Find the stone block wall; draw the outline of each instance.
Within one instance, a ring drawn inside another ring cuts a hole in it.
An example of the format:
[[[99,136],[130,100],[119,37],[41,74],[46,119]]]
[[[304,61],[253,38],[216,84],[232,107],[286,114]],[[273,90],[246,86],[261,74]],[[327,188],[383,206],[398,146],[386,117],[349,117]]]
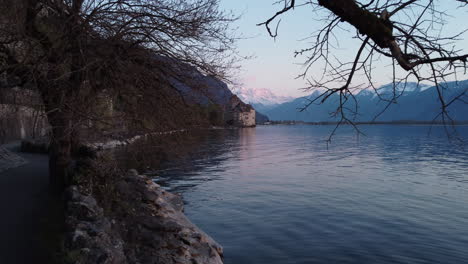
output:
[[[27,106],[19,106],[8,104],[0,104],[0,144],[15,140],[30,138],[37,138],[45,136],[48,131],[48,123],[44,111],[39,111]]]

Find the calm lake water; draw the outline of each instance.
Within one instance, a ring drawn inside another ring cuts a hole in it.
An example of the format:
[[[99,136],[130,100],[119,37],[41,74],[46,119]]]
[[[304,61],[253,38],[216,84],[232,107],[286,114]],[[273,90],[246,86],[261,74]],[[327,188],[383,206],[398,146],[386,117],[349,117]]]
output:
[[[225,264],[394,263],[468,263],[468,127],[457,127],[459,135],[467,140],[465,147],[450,143],[440,127],[434,127],[429,137],[429,126],[360,126],[366,136],[358,136],[348,127],[343,128],[328,147],[325,141],[332,126],[261,126],[249,129],[213,131],[191,157],[165,164],[165,169],[158,172],[155,180],[170,190],[182,193],[186,204],[186,213],[190,219],[225,247]]]

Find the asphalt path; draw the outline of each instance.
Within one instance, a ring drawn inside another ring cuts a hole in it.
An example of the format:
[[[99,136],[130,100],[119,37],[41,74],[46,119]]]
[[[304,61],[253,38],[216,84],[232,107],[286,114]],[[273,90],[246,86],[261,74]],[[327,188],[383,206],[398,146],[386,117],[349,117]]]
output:
[[[48,155],[36,154],[19,153],[19,144],[13,144],[6,147],[10,150],[25,159],[28,162],[16,168],[11,168],[0,173],[0,264],[45,263],[49,263],[47,250],[45,250],[47,242],[44,238],[44,225],[49,219],[51,197],[49,193],[48,184]]]

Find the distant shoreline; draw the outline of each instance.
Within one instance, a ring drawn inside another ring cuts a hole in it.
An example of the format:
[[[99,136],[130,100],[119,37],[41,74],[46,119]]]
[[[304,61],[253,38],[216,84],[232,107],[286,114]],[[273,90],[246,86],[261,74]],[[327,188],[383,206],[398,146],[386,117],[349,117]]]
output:
[[[468,121],[449,122],[431,121],[387,121],[389,122],[383,121],[378,121],[376,122],[354,122],[352,123],[348,122],[344,122],[340,125],[425,125],[438,126],[442,125],[453,126],[468,126]],[[270,121],[257,125],[338,125],[340,122],[315,122],[293,121]]]

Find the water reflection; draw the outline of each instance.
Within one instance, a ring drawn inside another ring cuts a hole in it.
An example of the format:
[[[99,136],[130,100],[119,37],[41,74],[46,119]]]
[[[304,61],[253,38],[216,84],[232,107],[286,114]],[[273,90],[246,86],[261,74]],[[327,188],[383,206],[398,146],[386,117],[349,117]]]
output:
[[[238,142],[240,130],[234,129],[220,130],[204,130],[184,135],[180,135],[173,138],[164,137],[152,139],[130,147],[118,155],[127,168],[136,168],[140,171],[144,172],[165,188],[175,192],[183,192],[200,184],[218,179],[220,177],[215,173],[223,171],[218,166],[227,160],[233,158],[232,153],[236,153],[240,148]]]
[[[468,152],[462,147],[448,143],[442,129],[435,128],[431,136],[427,136],[428,126],[362,126],[367,137],[358,137],[349,127],[343,127],[328,147],[325,141],[332,127],[306,126],[267,126],[254,129],[212,131],[198,143],[185,158],[165,162],[162,170],[156,172],[156,179],[170,189],[182,192],[187,205],[186,211],[190,218],[225,247],[226,264],[251,263],[260,264],[359,263],[468,263],[468,227],[468,212]],[[468,139],[468,127],[459,127],[460,134]]]

